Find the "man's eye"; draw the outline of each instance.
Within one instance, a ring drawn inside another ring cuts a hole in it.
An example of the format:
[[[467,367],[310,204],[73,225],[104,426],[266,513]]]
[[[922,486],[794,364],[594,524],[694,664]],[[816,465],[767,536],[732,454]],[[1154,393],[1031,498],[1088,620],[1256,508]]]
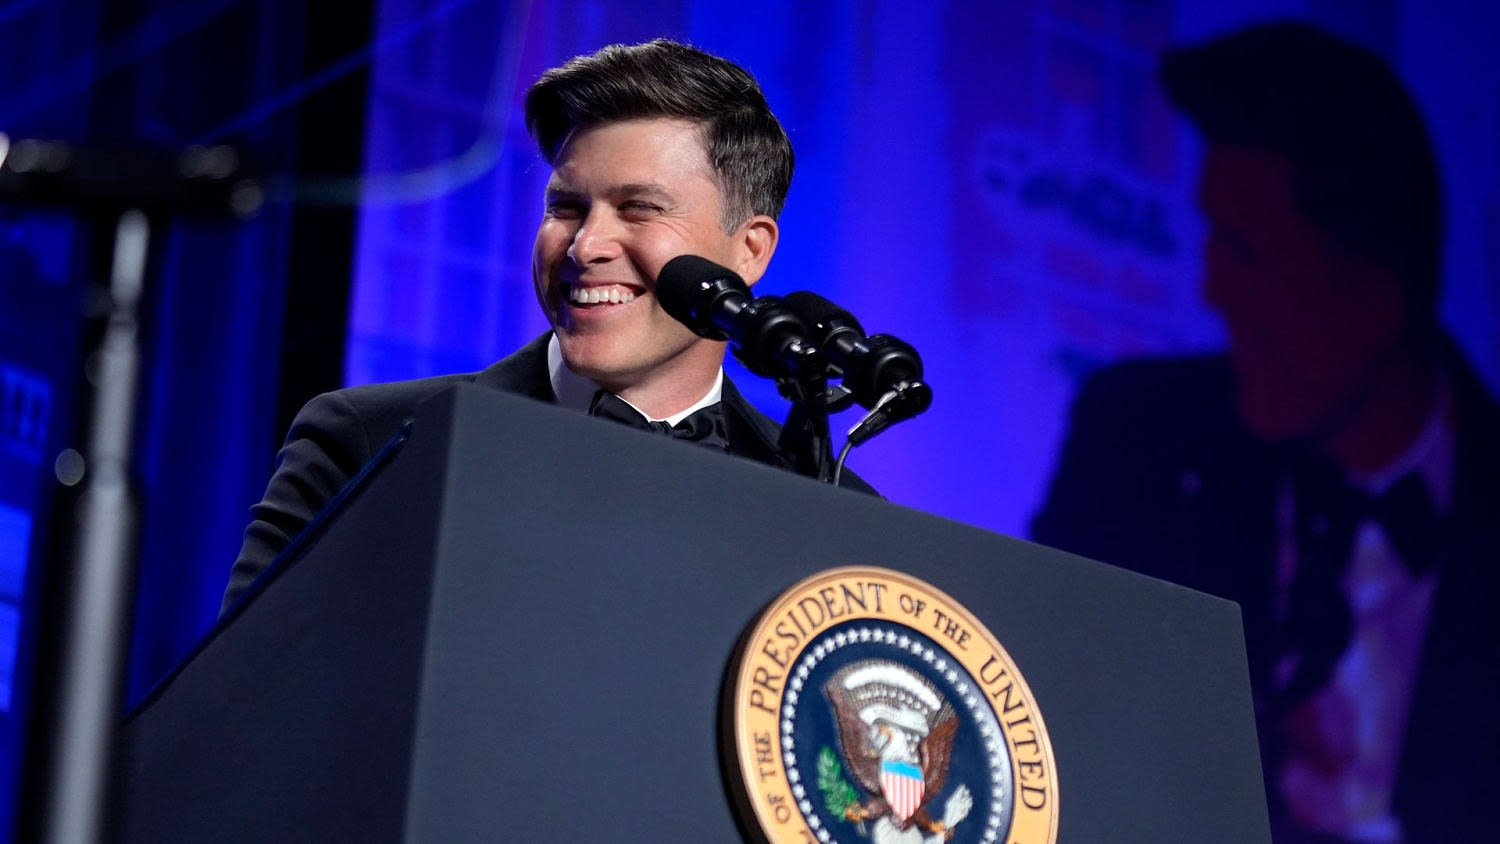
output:
[[[585,213],[582,204],[574,201],[555,201],[547,203],[546,210],[547,216],[554,219],[576,219],[582,217]]]
[[[654,205],[643,201],[633,200],[622,203],[619,207],[622,213],[637,216],[655,213],[660,210],[659,206]]]

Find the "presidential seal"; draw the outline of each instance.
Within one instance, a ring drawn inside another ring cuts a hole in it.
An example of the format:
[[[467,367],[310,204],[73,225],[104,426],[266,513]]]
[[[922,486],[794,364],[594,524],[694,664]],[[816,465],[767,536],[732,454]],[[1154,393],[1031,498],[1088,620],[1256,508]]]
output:
[[[990,844],[1055,844],[1058,813],[1057,775],[1051,745],[1031,691],[996,638],[956,601],[914,577],[882,568],[850,567],[824,571],[797,584],[773,601],[748,632],[725,686],[727,763],[745,828],[769,842],[828,842],[890,844],[940,844],[951,841]]]

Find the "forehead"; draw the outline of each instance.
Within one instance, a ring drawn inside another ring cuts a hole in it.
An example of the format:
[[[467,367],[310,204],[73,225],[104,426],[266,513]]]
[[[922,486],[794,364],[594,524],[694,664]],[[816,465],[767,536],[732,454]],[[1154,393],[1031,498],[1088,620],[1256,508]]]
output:
[[[554,159],[554,170],[548,187],[560,185],[589,190],[625,184],[655,185],[670,190],[709,187],[717,193],[698,124],[685,120],[670,118],[647,118],[610,122],[578,129],[564,141]]]

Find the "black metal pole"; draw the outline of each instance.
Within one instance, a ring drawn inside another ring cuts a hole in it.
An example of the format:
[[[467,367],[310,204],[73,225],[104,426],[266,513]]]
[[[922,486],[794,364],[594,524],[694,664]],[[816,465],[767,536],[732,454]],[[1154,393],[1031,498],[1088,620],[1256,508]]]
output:
[[[25,773],[28,797],[20,808],[20,839],[51,844],[93,844],[106,840],[116,732],[121,712],[135,588],[135,565],[140,513],[130,471],[142,353],[138,326],[150,232],[146,213],[132,208],[117,219],[108,296],[108,319],[101,342],[88,367],[91,399],[84,450],[65,454],[58,462],[59,481],[78,485],[69,533],[45,573],[47,595],[43,610],[56,614],[42,624],[52,635],[39,644],[32,723]]]

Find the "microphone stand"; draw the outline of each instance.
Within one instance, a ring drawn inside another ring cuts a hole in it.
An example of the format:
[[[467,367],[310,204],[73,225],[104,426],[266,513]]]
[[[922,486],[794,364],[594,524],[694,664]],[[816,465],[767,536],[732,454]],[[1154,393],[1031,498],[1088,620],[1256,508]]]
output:
[[[826,362],[816,350],[804,346],[791,375],[777,378],[779,392],[792,403],[777,446],[793,457],[795,469],[798,473],[830,484],[834,483],[834,462],[829,424],[829,412],[835,409],[830,402]]]

